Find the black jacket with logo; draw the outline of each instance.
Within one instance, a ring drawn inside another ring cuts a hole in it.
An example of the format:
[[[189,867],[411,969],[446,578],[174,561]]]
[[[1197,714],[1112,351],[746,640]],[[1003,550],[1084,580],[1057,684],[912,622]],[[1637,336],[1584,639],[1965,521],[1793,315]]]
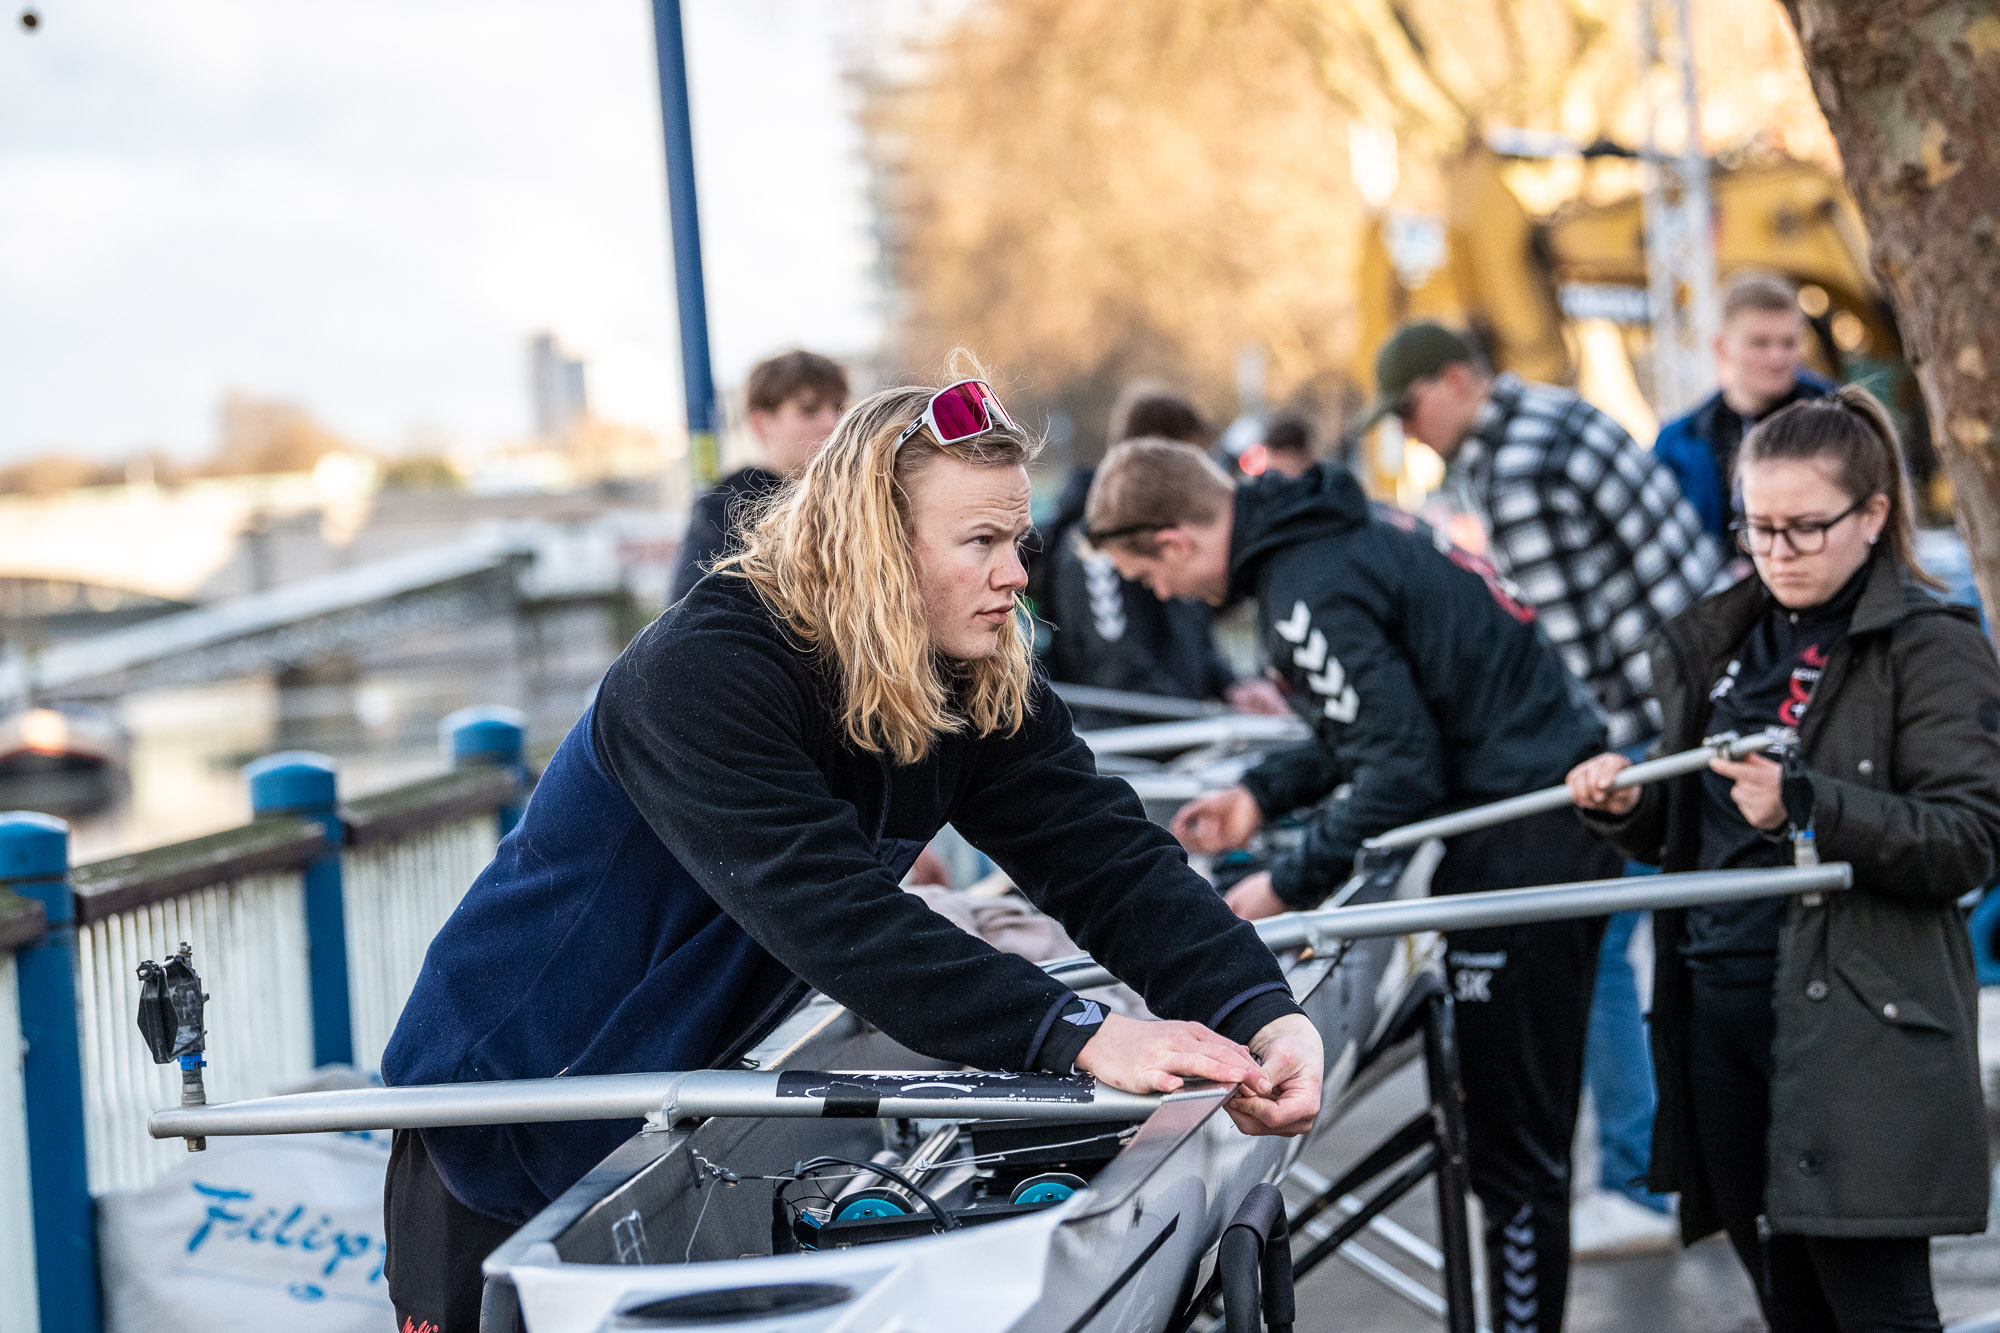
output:
[[[1244,484],[1236,495],[1230,563],[1231,599],[1255,595],[1266,649],[1295,707],[1314,730],[1316,741],[1266,760],[1244,778],[1266,815],[1274,817],[1323,798],[1344,780],[1349,789],[1313,815],[1300,849],[1273,862],[1273,889],[1293,907],[1314,905],[1339,885],[1364,839],[1414,820],[1558,783],[1575,762],[1603,748],[1603,719],[1534,624],[1533,613],[1510,594],[1491,567],[1401,510],[1371,504],[1347,471],[1324,463],[1295,481],[1269,476]]]

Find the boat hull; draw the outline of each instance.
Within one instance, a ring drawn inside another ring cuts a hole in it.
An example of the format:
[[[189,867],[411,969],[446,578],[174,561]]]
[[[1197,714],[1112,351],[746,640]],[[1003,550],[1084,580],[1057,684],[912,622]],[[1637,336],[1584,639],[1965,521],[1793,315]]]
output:
[[[799,1161],[826,1153],[865,1160],[884,1146],[877,1120],[719,1120],[638,1135],[491,1256],[486,1273],[513,1286],[527,1333],[591,1333],[602,1328],[741,1328],[730,1300],[772,1303],[757,1329],[803,1333],[892,1328],[950,1333],[1149,1333],[1166,1328],[1191,1294],[1199,1268],[1251,1186],[1282,1178],[1304,1141],[1245,1136],[1222,1111],[1222,1091],[1203,1089],[1168,1099],[1087,1185],[1067,1200],[1038,1212],[939,1234],[816,1252],[772,1254],[772,1184],[749,1177],[790,1171]],[[1405,941],[1375,940],[1356,943],[1337,956],[1289,960],[1287,979],[1324,1038],[1328,1061],[1320,1131],[1338,1119],[1356,1094],[1359,1068],[1414,975],[1413,952]],[[924,1070],[946,1067],[908,1051],[829,1002],[816,999],[780,1029],[754,1055],[763,1068]],[[739,1184],[718,1184],[706,1163],[742,1176]]]

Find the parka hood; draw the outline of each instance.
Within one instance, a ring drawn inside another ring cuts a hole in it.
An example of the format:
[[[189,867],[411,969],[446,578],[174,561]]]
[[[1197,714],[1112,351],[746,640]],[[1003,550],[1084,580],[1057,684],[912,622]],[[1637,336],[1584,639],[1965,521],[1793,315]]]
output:
[[[1271,474],[1245,482],[1236,489],[1229,559],[1228,601],[1234,602],[1254,593],[1257,568],[1278,548],[1360,527],[1369,521],[1370,503],[1353,475],[1334,462],[1321,462],[1296,479]]]

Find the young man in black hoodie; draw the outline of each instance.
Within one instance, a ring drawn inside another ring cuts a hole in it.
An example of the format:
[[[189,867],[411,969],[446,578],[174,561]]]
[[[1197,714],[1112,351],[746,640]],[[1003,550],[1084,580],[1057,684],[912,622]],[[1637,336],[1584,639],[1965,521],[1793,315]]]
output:
[[[1405,513],[1369,502],[1347,472],[1323,463],[1296,480],[1266,476],[1238,486],[1195,450],[1161,441],[1135,441],[1114,449],[1096,475],[1086,513],[1089,537],[1127,577],[1146,583],[1158,597],[1193,597],[1218,607],[1254,595],[1267,651],[1293,706],[1314,729],[1314,741],[1264,761],[1236,787],[1190,803],[1174,823],[1189,848],[1210,853],[1241,845],[1266,821],[1323,801],[1308,815],[1302,844],[1229,892],[1237,915],[1254,918],[1317,905],[1347,876],[1364,839],[1411,821],[1554,784],[1566,774],[1565,757],[1594,751],[1605,735],[1602,718],[1522,605],[1489,567]],[[1568,1275],[1569,1168],[1600,919],[1452,933],[1446,957],[1462,1036],[1473,1186],[1484,1205],[1495,1333],[1553,1333],[1561,1327]],[[1617,876],[1622,864],[1567,809],[1451,839],[1431,883],[1434,895]]]
[[[1051,681],[1179,698],[1224,700],[1242,712],[1280,713],[1284,706],[1268,683],[1253,678],[1240,682],[1217,644],[1210,609],[1185,599],[1161,603],[1142,586],[1122,579],[1110,562],[1076,542],[1094,470],[1079,466],[1066,483],[1051,521],[1038,525],[1039,550],[1030,558],[1028,595],[1046,639],[1040,656]],[[1172,439],[1206,449],[1213,434],[1190,401],[1162,386],[1142,382],[1128,387],[1113,411],[1110,444],[1141,437]],[[1079,707],[1072,715],[1079,730],[1122,725],[1134,719],[1110,712]]]

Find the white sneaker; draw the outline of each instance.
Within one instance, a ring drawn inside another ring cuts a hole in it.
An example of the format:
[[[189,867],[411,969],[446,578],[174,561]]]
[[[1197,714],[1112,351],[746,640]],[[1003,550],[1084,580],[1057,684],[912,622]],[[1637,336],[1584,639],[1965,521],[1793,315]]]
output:
[[[1637,1203],[1614,1191],[1599,1190],[1573,1203],[1571,1244],[1572,1256],[1576,1261],[1601,1260],[1672,1251],[1679,1237],[1678,1221],[1670,1214],[1662,1214]]]

